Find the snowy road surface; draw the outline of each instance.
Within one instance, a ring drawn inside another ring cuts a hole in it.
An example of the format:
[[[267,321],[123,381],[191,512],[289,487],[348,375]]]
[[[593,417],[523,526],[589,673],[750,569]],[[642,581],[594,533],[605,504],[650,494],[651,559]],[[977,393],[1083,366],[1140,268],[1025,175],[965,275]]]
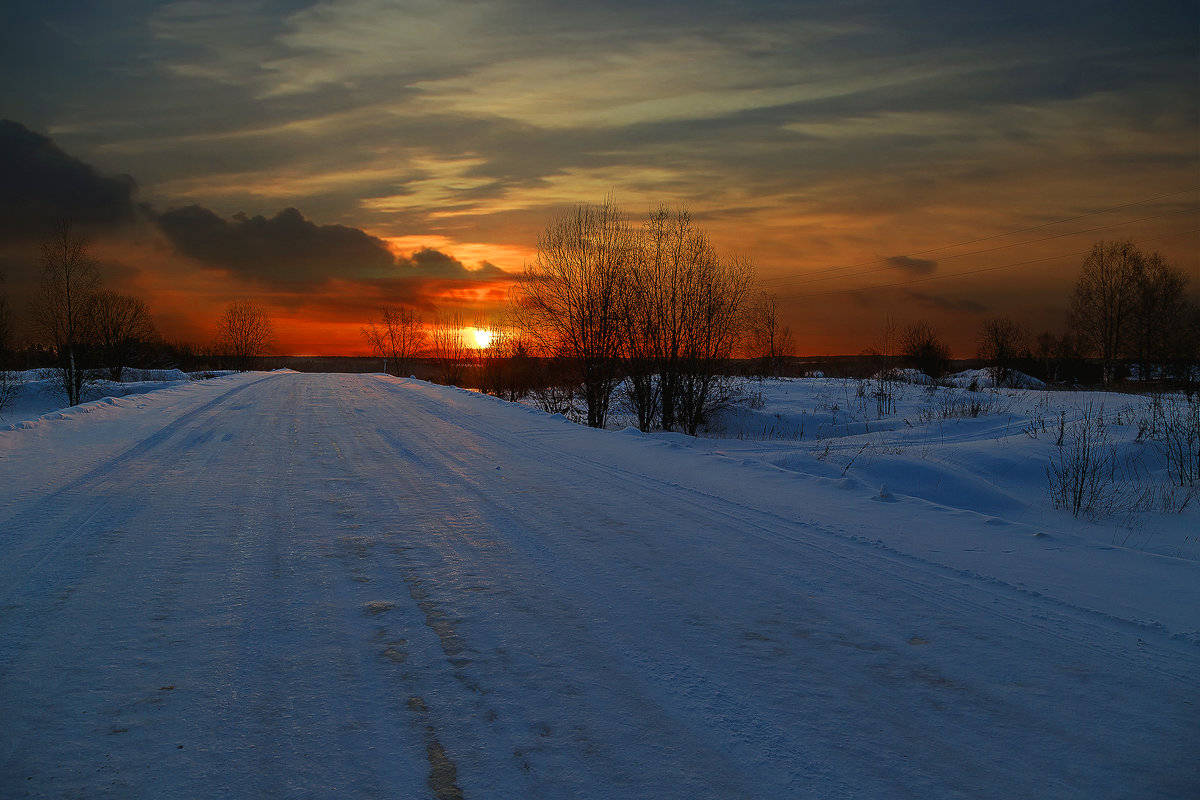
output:
[[[1176,618],[1099,591],[1086,603],[1065,588],[1033,587],[881,543],[883,531],[956,530],[969,542],[1002,540],[1014,559],[1055,553],[1036,527],[808,478],[638,435],[593,431],[517,406],[451,389],[382,377],[258,372],[88,406],[0,433],[0,796],[505,798],[1196,797],[1200,751],[1200,657],[1194,592],[1174,599]],[[1168,564],[1177,585],[1200,586],[1196,562]]]

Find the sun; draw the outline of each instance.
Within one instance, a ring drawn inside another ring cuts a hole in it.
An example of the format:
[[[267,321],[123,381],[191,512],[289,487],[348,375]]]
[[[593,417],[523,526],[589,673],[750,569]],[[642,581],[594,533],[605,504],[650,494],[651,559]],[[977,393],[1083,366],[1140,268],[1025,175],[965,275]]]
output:
[[[490,345],[492,338],[492,334],[490,331],[483,329],[475,328],[473,331],[476,349],[486,349]]]

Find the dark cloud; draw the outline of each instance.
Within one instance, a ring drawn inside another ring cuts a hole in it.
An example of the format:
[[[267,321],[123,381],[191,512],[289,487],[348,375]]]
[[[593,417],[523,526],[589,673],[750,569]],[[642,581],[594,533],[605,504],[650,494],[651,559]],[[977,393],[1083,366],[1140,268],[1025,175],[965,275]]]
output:
[[[385,241],[356,228],[339,225],[318,225],[294,208],[286,208],[270,218],[239,213],[228,220],[200,205],[190,205],[154,215],[155,220],[178,252],[211,267],[276,288],[305,288],[335,280],[363,283],[379,281],[482,280],[501,280],[508,274],[486,261],[480,269],[472,270],[456,258],[433,248],[422,248],[409,255],[396,256]]]
[[[319,225],[307,219],[296,208],[286,208],[270,218],[259,215],[251,217],[240,213],[227,220],[199,204],[171,209],[155,216],[159,227],[179,252],[213,268],[225,270],[237,276],[275,285],[313,284],[340,277],[350,279],[382,275],[395,266],[395,259],[385,242],[359,229],[338,225]]]
[[[415,277],[449,279],[469,278],[487,280],[507,277],[508,273],[488,262],[483,262],[479,269],[471,270],[455,257],[432,248],[422,248],[407,256],[401,256],[397,261],[402,277]]]
[[[911,258],[907,256],[892,256],[885,259],[885,263],[891,268],[902,271],[911,275],[931,275],[936,271],[938,262],[932,260]]]
[[[130,176],[102,176],[91,166],[64,152],[50,138],[29,130],[17,122],[0,119],[0,239],[7,241],[38,239],[52,226],[65,219],[82,228],[113,228],[134,220],[136,184]]]

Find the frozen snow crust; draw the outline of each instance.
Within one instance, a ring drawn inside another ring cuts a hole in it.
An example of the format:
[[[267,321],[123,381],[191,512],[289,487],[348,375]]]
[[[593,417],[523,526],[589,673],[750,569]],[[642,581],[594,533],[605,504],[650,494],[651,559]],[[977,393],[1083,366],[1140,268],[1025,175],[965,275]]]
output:
[[[28,417],[5,415],[0,454],[0,796],[631,797],[1195,797],[1200,786],[1195,755],[1200,674],[1200,583],[1194,503],[1179,514],[1144,513],[1090,523],[1053,508],[1045,493],[1046,438],[1022,426],[1081,406],[1071,393],[1001,393],[985,415],[924,420],[920,411],[981,393],[910,387],[883,421],[858,406],[857,387],[837,381],[766,382],[760,408],[728,415],[706,438],[587,428],[478,394],[383,376],[254,373],[190,382]],[[1140,402],[1111,395],[1104,408]]]

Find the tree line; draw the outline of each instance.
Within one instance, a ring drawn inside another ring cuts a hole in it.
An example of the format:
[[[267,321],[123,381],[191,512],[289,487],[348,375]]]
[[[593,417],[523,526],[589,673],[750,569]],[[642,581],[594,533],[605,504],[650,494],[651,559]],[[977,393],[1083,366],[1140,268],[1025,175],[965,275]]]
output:
[[[530,395],[547,411],[566,411],[579,399],[588,425],[604,426],[613,401],[622,403],[643,430],[657,428],[695,433],[710,413],[734,397],[733,355],[750,356],[758,374],[780,374],[795,345],[773,296],[754,292],[753,268],[747,261],[720,258],[706,235],[685,210],[659,208],[635,224],[609,199],[598,205],[582,204],[552,219],[539,238],[536,255],[519,279],[503,321],[483,323],[492,333],[492,346],[478,351],[461,343],[462,319],[440,317],[428,328],[414,309],[390,306],[362,332],[377,354],[393,365],[393,374],[406,374],[414,358],[430,359],[438,365],[442,382],[456,383],[467,363],[474,364],[476,388],[513,400]],[[981,319],[974,356],[988,369],[995,385],[1013,385],[1021,372],[1037,374],[1051,382],[1082,382],[1094,369],[1102,383],[1115,382],[1132,365],[1137,377],[1179,381],[1190,387],[1200,355],[1200,314],[1187,297],[1187,276],[1156,253],[1144,254],[1132,242],[1098,242],[1082,263],[1062,335],[1044,332],[1034,339],[1022,325],[1007,315]],[[925,319],[898,326],[889,321],[878,345],[864,353],[876,374],[892,374],[901,366],[913,367],[936,381],[949,371],[952,355],[940,332]],[[887,392],[881,392],[881,408],[885,414]]]
[[[1011,316],[992,316],[981,319],[975,356],[987,368],[995,385],[1012,385],[1020,371],[1035,374],[1052,383],[1101,383],[1108,386],[1125,379],[1174,383],[1190,390],[1200,376],[1200,310],[1187,296],[1189,277],[1157,252],[1145,253],[1130,240],[1095,243],[1083,260],[1070,298],[1062,332],[1043,331],[1035,337]],[[950,368],[950,352],[939,332],[926,321],[920,320],[897,329],[889,323],[881,337],[881,343],[865,354],[876,359],[876,365],[892,368],[902,363],[937,380]]]
[[[89,388],[102,378],[120,382],[125,367],[164,368],[202,359],[211,363],[215,357],[234,369],[248,369],[255,358],[268,352],[274,335],[272,322],[266,311],[249,300],[231,302],[221,317],[212,346],[205,351],[189,344],[165,342],[154,322],[148,304],[141,298],[103,286],[98,260],[87,236],[75,230],[69,221],[63,221],[41,243],[39,281],[29,309],[36,344],[25,347],[24,362],[42,368],[54,382],[61,396],[72,406],[82,402]],[[14,324],[6,293],[0,283],[0,409],[16,390],[16,382],[7,369],[17,361],[13,338]]]
[[[1032,338],[1026,329],[1008,317],[988,318],[981,329],[979,354],[1001,382],[1021,364],[1039,370],[1049,382],[1084,382],[1092,367],[1098,371],[1099,382],[1106,386],[1132,378],[1139,382],[1174,382],[1189,391],[1195,385],[1200,357],[1200,308],[1187,297],[1188,275],[1156,252],[1146,253],[1130,240],[1096,242],[1083,260],[1060,335],[1047,330]]]
[[[162,340],[145,303],[140,298],[101,287],[97,260],[91,252],[87,238],[74,232],[65,221],[42,245],[42,272],[40,286],[31,308],[34,324],[49,347],[55,368],[52,372],[62,393],[71,405],[79,404],[87,387],[102,374],[119,381],[124,367],[140,361],[145,353]]]
[[[746,259],[721,257],[687,210],[659,207],[635,222],[609,198],[598,204],[581,204],[552,218],[538,239],[536,254],[518,278],[505,311],[475,327],[487,331],[491,342],[469,342],[461,314],[437,314],[429,325],[409,306],[387,306],[361,330],[364,338],[393,375],[407,375],[419,358],[442,383],[460,385],[467,379],[481,389],[514,401],[530,395],[546,410],[570,412],[578,400],[586,424],[603,428],[615,401],[629,411],[641,429],[680,430],[694,435],[711,414],[735,397],[737,386],[730,359],[749,356],[758,375],[780,374],[795,345],[774,297],[756,290],[753,265]],[[1200,311],[1187,297],[1188,276],[1157,253],[1144,253],[1132,241],[1098,242],[1083,260],[1061,335],[1046,331],[1035,337],[1009,316],[982,319],[976,354],[1000,386],[1011,382],[1018,369],[1055,381],[1079,381],[1090,367],[1106,385],[1128,376],[1194,383],[1200,355]],[[143,299],[102,287],[90,242],[65,222],[43,241],[40,290],[31,307],[34,325],[63,397],[75,405],[99,376],[119,380],[125,366],[163,367],[203,358],[205,363],[245,371],[272,350],[276,332],[270,313],[250,299],[227,304],[208,349],[164,342]],[[898,328],[889,321],[878,345],[866,353],[883,373],[904,363],[938,380],[950,369],[950,352],[939,332],[923,319]],[[0,282],[0,357],[11,352],[13,322]],[[0,396],[12,390],[0,362]]]

